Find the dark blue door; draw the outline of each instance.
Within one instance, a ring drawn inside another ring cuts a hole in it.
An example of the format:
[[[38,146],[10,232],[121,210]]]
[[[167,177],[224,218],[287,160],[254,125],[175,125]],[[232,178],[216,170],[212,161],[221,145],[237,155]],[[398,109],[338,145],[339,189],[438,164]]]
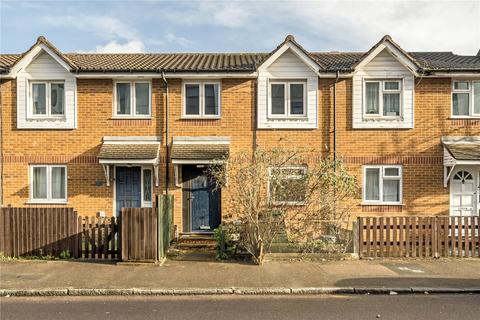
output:
[[[122,208],[126,207],[131,208],[137,208],[141,207],[141,167],[116,167],[116,175],[115,179],[116,187],[116,208],[119,216]]]
[[[187,221],[184,220],[186,226],[191,226],[183,229],[188,232],[212,232],[220,223],[220,191],[215,189],[215,183],[211,178],[204,174],[204,168],[198,168],[194,166],[189,166],[183,169],[183,174],[186,187],[184,190],[185,194],[186,205],[187,213],[185,217]]]

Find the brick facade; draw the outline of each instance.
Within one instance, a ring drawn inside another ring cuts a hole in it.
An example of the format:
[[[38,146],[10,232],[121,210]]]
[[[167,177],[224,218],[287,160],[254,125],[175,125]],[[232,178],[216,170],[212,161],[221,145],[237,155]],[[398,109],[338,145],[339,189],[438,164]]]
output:
[[[113,186],[106,186],[104,173],[96,157],[104,136],[162,136],[160,174],[160,185],[154,188],[154,194],[163,193],[165,185],[165,104],[164,85],[161,79],[153,79],[152,84],[152,120],[112,120],[113,80],[77,79],[78,128],[73,130],[16,130],[16,93],[15,80],[2,80],[1,90],[2,144],[2,205],[29,206],[28,165],[36,163],[66,163],[68,168],[68,206],[76,208],[83,215],[93,215],[98,211],[104,211],[111,216],[113,209]],[[352,129],[352,83],[350,79],[342,80],[337,83],[337,155],[343,159],[361,184],[362,178],[362,164],[403,164],[403,206],[362,206],[360,197],[354,213],[361,215],[436,214],[447,214],[449,209],[449,188],[443,188],[443,173],[441,137],[450,135],[469,136],[480,135],[480,120],[450,120],[451,110],[451,78],[425,78],[416,80],[415,93],[415,129],[392,130]],[[231,138],[231,153],[252,152],[254,145],[267,148],[281,146],[288,147],[312,147],[318,155],[332,153],[333,143],[333,79],[319,79],[318,111],[319,128],[312,130],[255,130],[256,79],[222,79],[221,120],[186,120],[181,118],[182,106],[181,79],[169,79],[169,138],[176,136],[227,136]],[[173,165],[170,165],[170,191],[175,197],[174,222],[181,231],[182,218],[182,189],[175,186]],[[228,206],[228,190],[223,190],[222,206]]]

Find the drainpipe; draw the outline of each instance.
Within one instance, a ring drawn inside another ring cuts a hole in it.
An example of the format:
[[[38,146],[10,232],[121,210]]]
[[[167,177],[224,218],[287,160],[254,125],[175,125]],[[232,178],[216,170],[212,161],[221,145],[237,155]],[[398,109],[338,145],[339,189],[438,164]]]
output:
[[[169,112],[168,103],[168,83],[165,77],[164,71],[162,69],[161,75],[163,80],[165,84],[166,93],[165,114],[165,145],[166,149],[165,168],[166,172],[165,179],[165,194],[168,195],[169,187],[169,121],[168,110]]]
[[[336,89],[336,85],[339,79],[339,71],[337,71],[335,80],[334,85],[333,107],[333,123],[334,127],[333,134],[334,132],[333,151],[334,161],[338,160],[337,159],[337,130],[336,113],[337,115],[336,108],[336,95],[337,97]],[[336,165],[334,168],[335,169]]]

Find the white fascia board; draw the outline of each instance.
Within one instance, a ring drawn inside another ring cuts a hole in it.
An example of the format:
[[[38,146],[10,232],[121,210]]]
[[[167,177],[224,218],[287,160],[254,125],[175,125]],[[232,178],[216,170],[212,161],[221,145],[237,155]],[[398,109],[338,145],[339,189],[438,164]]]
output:
[[[319,72],[320,68],[314,60],[303,52],[295,45],[291,43],[286,43],[280,48],[271,56],[258,67],[258,71],[264,71],[284,53],[290,48],[296,56],[300,58],[310,69],[318,75],[320,75]]]
[[[99,163],[102,164],[113,164],[111,165],[118,164],[150,164],[154,165],[158,163],[158,158],[154,159],[130,159],[132,160],[126,159],[99,159]]]
[[[50,49],[42,43],[37,45],[29,52],[17,62],[6,77],[12,78],[16,77],[17,73],[27,67],[43,50],[48,54],[58,63],[64,68],[68,71],[72,71],[70,67],[63,59]]]
[[[441,71],[443,72],[435,72],[435,71],[428,75],[422,76],[425,77],[430,77],[459,78],[476,78],[476,79],[480,78],[480,70],[477,72],[464,72],[466,73],[458,72],[450,72],[452,73]]]
[[[218,160],[201,160],[189,159],[185,160],[181,159],[172,159],[172,164],[177,164],[175,165],[182,164],[211,164],[223,162],[224,161]]]
[[[234,78],[255,78],[258,76],[257,72],[193,72],[189,73],[173,72],[165,73],[165,78],[174,79],[182,78],[183,79],[211,79]],[[146,78],[144,79],[162,78],[161,72],[131,72],[133,73],[125,72],[82,72],[74,75],[82,80],[82,78],[91,79],[107,78],[109,79],[113,78],[120,79],[133,79],[131,78],[139,79]]]
[[[400,51],[388,42],[385,42],[381,44],[358,64],[355,68],[355,73],[360,70],[364,67],[370,62],[380,53],[385,49],[389,50],[388,51],[394,58],[414,75],[419,76],[417,70],[417,66],[413,63]]]

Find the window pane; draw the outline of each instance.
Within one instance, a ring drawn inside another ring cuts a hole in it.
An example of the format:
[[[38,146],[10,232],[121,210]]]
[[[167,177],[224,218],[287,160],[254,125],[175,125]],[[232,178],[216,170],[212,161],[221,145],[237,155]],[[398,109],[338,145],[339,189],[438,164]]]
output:
[[[276,182],[271,184],[271,193],[275,202],[300,202],[305,200],[306,194],[306,184],[305,179],[279,179]]]
[[[395,177],[399,176],[399,168],[385,168],[384,173],[385,176],[395,176]]]
[[[186,85],[185,88],[186,91],[185,96],[185,104],[186,108],[185,113],[188,115],[199,115],[200,113],[199,100],[199,85]]]
[[[130,94],[130,84],[128,83],[117,83],[116,87],[117,91],[116,93],[117,95],[117,114],[122,115],[130,115],[130,111],[131,109],[130,105],[131,101]]]
[[[469,93],[453,93],[453,115],[457,115],[455,116],[462,115],[469,115]]]
[[[285,85],[283,84],[272,84],[271,87],[271,95],[272,111],[271,109],[272,114],[277,115],[281,115],[285,114]]]
[[[304,88],[303,84],[290,84],[290,113],[296,115],[300,115],[304,113],[303,106],[304,108]]]
[[[33,170],[33,174],[32,181],[33,179],[32,193],[33,199],[46,199],[47,197],[47,168],[45,167],[34,167]]]
[[[473,107],[474,109],[473,113],[477,115],[479,115],[480,113],[480,82],[474,82],[473,85],[474,103]]]
[[[65,168],[63,167],[52,167],[51,178],[52,198],[55,199],[64,199],[66,198],[65,177]]]
[[[365,84],[366,90],[366,114],[379,114],[379,83],[369,82]]]
[[[365,200],[380,200],[379,197],[379,185],[380,169],[376,168],[367,168],[366,170],[365,183]]]
[[[149,113],[149,89],[150,85],[147,83],[136,83],[135,86],[135,92],[136,114],[139,115],[148,115]]]
[[[469,90],[469,85],[468,81],[458,81],[454,82],[454,89],[457,90]]]
[[[219,97],[219,85],[217,84],[205,84],[204,88],[205,92],[205,114],[208,115],[218,115],[219,113],[218,99]]]
[[[51,99],[50,97],[51,105],[51,114],[54,115],[63,115],[64,113],[64,84],[56,83],[52,83],[51,86]]]
[[[383,115],[386,116],[399,116],[400,114],[400,94],[398,93],[384,93],[383,96]]]
[[[400,195],[399,191],[400,187],[400,181],[398,180],[384,180],[383,183],[383,201],[388,202],[396,202],[400,201]]]
[[[143,197],[144,201],[149,202],[153,201],[152,200],[151,184],[152,174],[151,170],[143,170],[143,189],[144,195]]]
[[[32,84],[32,88],[33,112],[34,115],[45,115],[46,113],[46,84]]]
[[[385,89],[386,90],[399,90],[400,88],[399,82],[397,81],[387,81],[384,83]]]

